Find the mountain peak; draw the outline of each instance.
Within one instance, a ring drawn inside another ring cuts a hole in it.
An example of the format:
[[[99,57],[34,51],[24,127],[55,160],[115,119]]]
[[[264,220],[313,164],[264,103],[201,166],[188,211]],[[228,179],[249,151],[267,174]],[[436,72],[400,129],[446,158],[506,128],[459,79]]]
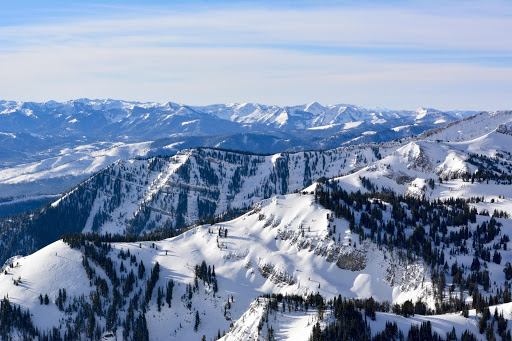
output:
[[[325,109],[321,104],[315,101],[313,101],[306,106],[305,111],[315,114],[317,114],[322,113]]]

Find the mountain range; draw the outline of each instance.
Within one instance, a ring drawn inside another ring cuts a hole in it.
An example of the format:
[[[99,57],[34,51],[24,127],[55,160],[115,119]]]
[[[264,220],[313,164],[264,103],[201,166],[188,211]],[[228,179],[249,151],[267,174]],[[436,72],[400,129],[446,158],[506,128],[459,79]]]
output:
[[[81,99],[61,103],[52,101],[44,103],[0,101],[0,200],[4,202],[0,207],[0,216],[36,206],[67,190],[118,159],[164,155],[172,155],[183,149],[198,147],[212,147],[270,154],[285,151],[329,149],[344,145],[386,141],[420,133],[470,115],[476,112],[462,111],[443,112],[438,110],[421,108],[415,111],[395,110],[373,110],[351,105],[335,105],[323,106],[318,103],[286,107],[270,106],[250,103],[202,106],[191,106],[172,103],[143,103],[114,100],[97,100]]]
[[[472,115],[423,110],[415,112],[376,112],[355,107],[309,105],[285,108],[256,105],[229,105],[187,108],[167,103],[174,116],[192,112],[248,129],[273,129],[277,131],[326,133],[324,141],[339,139],[340,130],[364,120],[364,138],[385,133],[367,133],[387,130],[398,133],[418,126],[418,133],[377,140],[350,139],[329,150],[283,150],[276,153],[238,151],[209,147],[187,148],[163,155],[115,154],[128,146],[124,142],[112,148],[112,159],[96,154],[110,165],[90,169],[85,180],[38,209],[0,219],[0,260],[5,261],[0,279],[4,321],[1,337],[51,339],[156,340],[179,339],[233,340],[430,339],[510,339],[512,260],[510,240],[512,205],[509,195],[512,182],[512,111],[483,112]],[[147,142],[142,140],[129,141],[140,150],[168,142],[165,137]],[[143,130],[141,117],[117,116],[119,127],[134,121]],[[102,112],[114,102],[85,101]],[[47,163],[48,175],[60,164]],[[84,157],[95,151],[82,149]],[[139,104],[152,110],[157,105]],[[46,182],[50,175],[39,178]]]

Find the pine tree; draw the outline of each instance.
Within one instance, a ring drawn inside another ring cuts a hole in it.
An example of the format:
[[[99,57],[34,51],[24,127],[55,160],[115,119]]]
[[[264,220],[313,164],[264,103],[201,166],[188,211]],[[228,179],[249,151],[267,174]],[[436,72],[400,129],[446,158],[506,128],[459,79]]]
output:
[[[163,290],[159,287],[158,286],[157,295],[157,303],[158,311],[160,312],[161,310],[163,294]]]
[[[195,318],[194,326],[194,330],[196,333],[200,324],[200,318],[199,313],[200,312],[196,311]]]
[[[166,294],[166,301],[170,309],[171,305],[172,300],[174,283],[172,279],[167,283]]]
[[[141,259],[138,269],[138,278],[141,279],[144,277],[145,271],[145,267]]]
[[[507,280],[512,280],[512,265],[508,261],[505,265],[505,269],[504,267],[503,271],[505,274],[506,281]]]

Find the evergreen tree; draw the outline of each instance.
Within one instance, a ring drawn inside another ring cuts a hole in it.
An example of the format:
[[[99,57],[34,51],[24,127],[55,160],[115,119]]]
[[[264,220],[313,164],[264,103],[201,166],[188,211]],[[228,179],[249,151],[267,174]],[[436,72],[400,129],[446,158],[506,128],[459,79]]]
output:
[[[194,330],[196,333],[200,324],[200,318],[199,313],[200,312],[196,311],[195,318],[194,326]]]
[[[172,279],[167,283],[166,294],[166,301],[170,309],[171,305],[172,300],[174,283]]]

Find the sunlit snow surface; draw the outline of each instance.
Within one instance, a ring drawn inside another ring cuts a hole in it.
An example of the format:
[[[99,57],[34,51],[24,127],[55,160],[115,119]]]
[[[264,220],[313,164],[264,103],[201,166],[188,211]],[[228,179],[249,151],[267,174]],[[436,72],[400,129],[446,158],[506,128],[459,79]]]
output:
[[[169,338],[186,339],[202,335],[215,336],[218,329],[228,331],[230,322],[224,318],[223,307],[229,295],[234,297],[230,318],[235,321],[248,309],[255,298],[264,293],[287,293],[304,294],[317,292],[329,298],[340,294],[344,297],[373,297],[381,301],[402,302],[408,299],[416,300],[421,297],[427,304],[431,303],[426,295],[430,283],[429,272],[419,263],[406,269],[393,255],[367,242],[362,245],[358,243],[357,235],[349,233],[347,221],[336,219],[330,224],[337,226],[336,237],[343,246],[341,252],[351,252],[356,249],[365,252],[366,267],[359,271],[342,270],[314,251],[334,246],[334,242],[328,236],[327,214],[331,212],[314,203],[314,195],[293,194],[265,200],[253,211],[231,221],[197,227],[177,237],[157,242],[154,249],[151,242],[112,244],[116,250],[128,250],[148,267],[157,261],[162,266],[158,286],[163,286],[171,277],[177,284],[172,308],[163,307],[161,312],[156,312],[154,294],[147,314],[148,326],[152,340],[164,340]],[[52,301],[56,299],[59,288],[66,288],[69,297],[90,293],[91,288],[81,263],[81,253],[58,241],[32,255],[14,260],[19,266],[8,270],[8,275],[0,274],[0,295],[8,294],[11,301],[31,310],[37,327],[59,325],[59,319],[64,316],[53,303],[48,306],[39,305],[39,294],[47,293]],[[197,335],[193,330],[194,312],[187,309],[179,298],[185,290],[185,285],[193,282],[193,267],[203,261],[215,266],[220,290],[217,295],[201,291],[193,297],[193,306],[204,317]],[[280,339],[294,339],[298,335],[309,334],[308,315],[292,314],[284,316],[276,326]],[[434,327],[448,332],[453,325],[462,330],[475,323],[455,315],[428,317]],[[379,314],[375,324],[384,326],[385,318],[404,324],[421,321],[422,317],[407,320],[388,314]],[[228,229],[228,237],[217,240],[219,226]],[[503,274],[491,272],[491,281],[502,280]],[[262,269],[266,265],[272,267],[273,273],[262,276]],[[12,280],[21,276],[21,286],[14,286]],[[502,253],[505,259],[511,258],[510,251]],[[506,230],[511,228],[510,221],[504,220]],[[291,285],[281,281],[285,277],[291,280]],[[298,248],[302,241],[309,247]],[[390,279],[390,270],[397,276]],[[511,306],[507,305],[503,308],[508,312]],[[102,278],[107,277],[97,268]]]

